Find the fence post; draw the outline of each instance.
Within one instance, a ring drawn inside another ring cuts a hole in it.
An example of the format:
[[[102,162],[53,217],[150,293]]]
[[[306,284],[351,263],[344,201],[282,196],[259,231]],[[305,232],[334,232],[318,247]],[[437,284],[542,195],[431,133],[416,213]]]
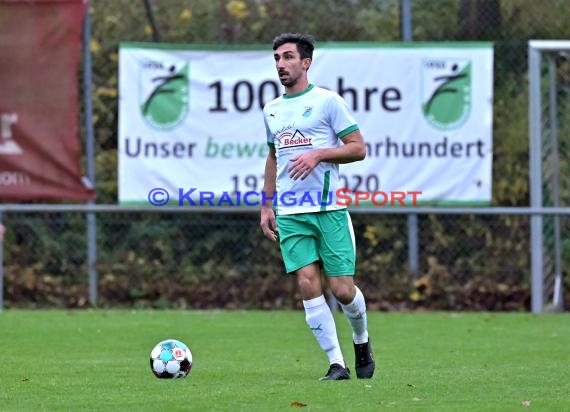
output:
[[[95,158],[94,132],[92,116],[92,63],[90,47],[90,25],[89,10],[87,6],[85,14],[83,32],[83,42],[84,62],[83,69],[84,91],[84,113],[86,136],[86,162],[87,176],[91,184],[95,186]],[[95,212],[87,210],[86,214],[87,234],[87,265],[89,281],[89,300],[91,305],[95,306],[97,303],[98,278],[96,266],[97,254],[96,217]],[[91,200],[86,203],[91,206],[95,202]]]
[[[412,41],[412,27],[413,29],[412,17],[411,0],[401,0],[401,21],[402,37],[404,41]]]
[[[419,269],[419,241],[418,214],[411,213],[407,215],[407,226],[408,248],[408,266],[414,277],[416,279]],[[413,29],[412,17],[411,0],[401,0],[401,21],[402,39],[405,41],[412,41],[413,39],[412,29]]]
[[[541,127],[542,123],[541,108],[541,87],[540,52],[529,45],[528,51],[529,67],[529,142],[530,184],[530,199],[531,207],[542,210],[542,175],[541,168],[542,162]],[[531,214],[531,237],[530,241],[531,253],[531,309],[533,313],[543,312],[543,216],[539,214]]]

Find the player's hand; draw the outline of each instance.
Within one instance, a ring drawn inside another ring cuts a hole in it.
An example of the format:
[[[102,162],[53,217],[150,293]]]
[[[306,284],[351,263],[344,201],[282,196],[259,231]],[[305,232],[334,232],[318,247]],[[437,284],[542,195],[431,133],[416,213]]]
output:
[[[261,209],[261,216],[260,225],[264,235],[271,240],[276,242],[278,238],[278,230],[276,222],[275,214],[272,208],[264,205]]]
[[[289,176],[294,180],[300,179],[304,180],[319,163],[320,161],[318,150],[314,150],[309,152],[304,153],[301,155],[294,157],[290,161],[291,163],[288,168]]]

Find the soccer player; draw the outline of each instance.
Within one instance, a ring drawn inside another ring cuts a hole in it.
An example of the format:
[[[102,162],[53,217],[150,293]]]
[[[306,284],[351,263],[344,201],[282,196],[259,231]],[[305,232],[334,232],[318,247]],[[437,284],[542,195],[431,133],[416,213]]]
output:
[[[264,191],[267,198],[273,198],[262,203],[260,225],[265,236],[274,241],[279,241],[287,273],[295,274],[305,310],[306,322],[329,359],[329,370],[320,380],[342,380],[350,378],[350,372],[344,360],[339,343],[334,318],[324,296],[321,280],[321,270],[326,274],[331,291],[339,303],[353,330],[356,374],[358,378],[372,378],[375,364],[368,335],[365,298],[353,281],[355,270],[355,245],[352,224],[345,205],[336,203],[334,194],[341,187],[338,164],[355,162],[365,158],[365,147],[361,133],[344,100],[338,94],[308,83],[307,72],[311,66],[314,47],[314,37],[303,34],[283,33],[273,40],[274,58],[278,76],[285,89],[285,94],[267,104],[263,111],[269,149],[265,167]],[[288,194],[285,202],[283,194]]]

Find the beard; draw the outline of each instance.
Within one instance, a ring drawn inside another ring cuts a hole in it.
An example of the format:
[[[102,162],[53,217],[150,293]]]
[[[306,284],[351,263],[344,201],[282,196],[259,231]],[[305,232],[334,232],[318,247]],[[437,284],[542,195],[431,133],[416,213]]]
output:
[[[295,86],[299,79],[295,78],[287,77],[289,78],[280,79],[281,84],[286,87],[289,88]]]

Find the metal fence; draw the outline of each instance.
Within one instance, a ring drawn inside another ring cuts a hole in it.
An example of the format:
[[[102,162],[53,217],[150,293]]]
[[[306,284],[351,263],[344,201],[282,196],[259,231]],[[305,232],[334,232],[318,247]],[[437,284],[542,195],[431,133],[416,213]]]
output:
[[[126,209],[115,206],[15,206],[3,207],[3,223],[7,230],[3,247],[4,255],[3,272],[6,307],[85,307],[93,303],[93,290],[99,306],[290,309],[299,307],[300,300],[292,277],[285,275],[278,246],[263,237],[258,225],[257,210],[176,208]],[[556,215],[570,216],[569,209],[534,210],[527,208],[439,209],[432,208],[379,209],[356,209],[352,211],[357,245],[357,280],[366,293],[370,310],[388,310],[422,308],[457,310],[527,310],[530,304],[530,231],[529,216],[543,213],[545,221]],[[408,266],[406,213],[418,214],[420,257],[420,271],[415,274]],[[97,213],[97,260],[92,268],[87,267],[87,213]]]

